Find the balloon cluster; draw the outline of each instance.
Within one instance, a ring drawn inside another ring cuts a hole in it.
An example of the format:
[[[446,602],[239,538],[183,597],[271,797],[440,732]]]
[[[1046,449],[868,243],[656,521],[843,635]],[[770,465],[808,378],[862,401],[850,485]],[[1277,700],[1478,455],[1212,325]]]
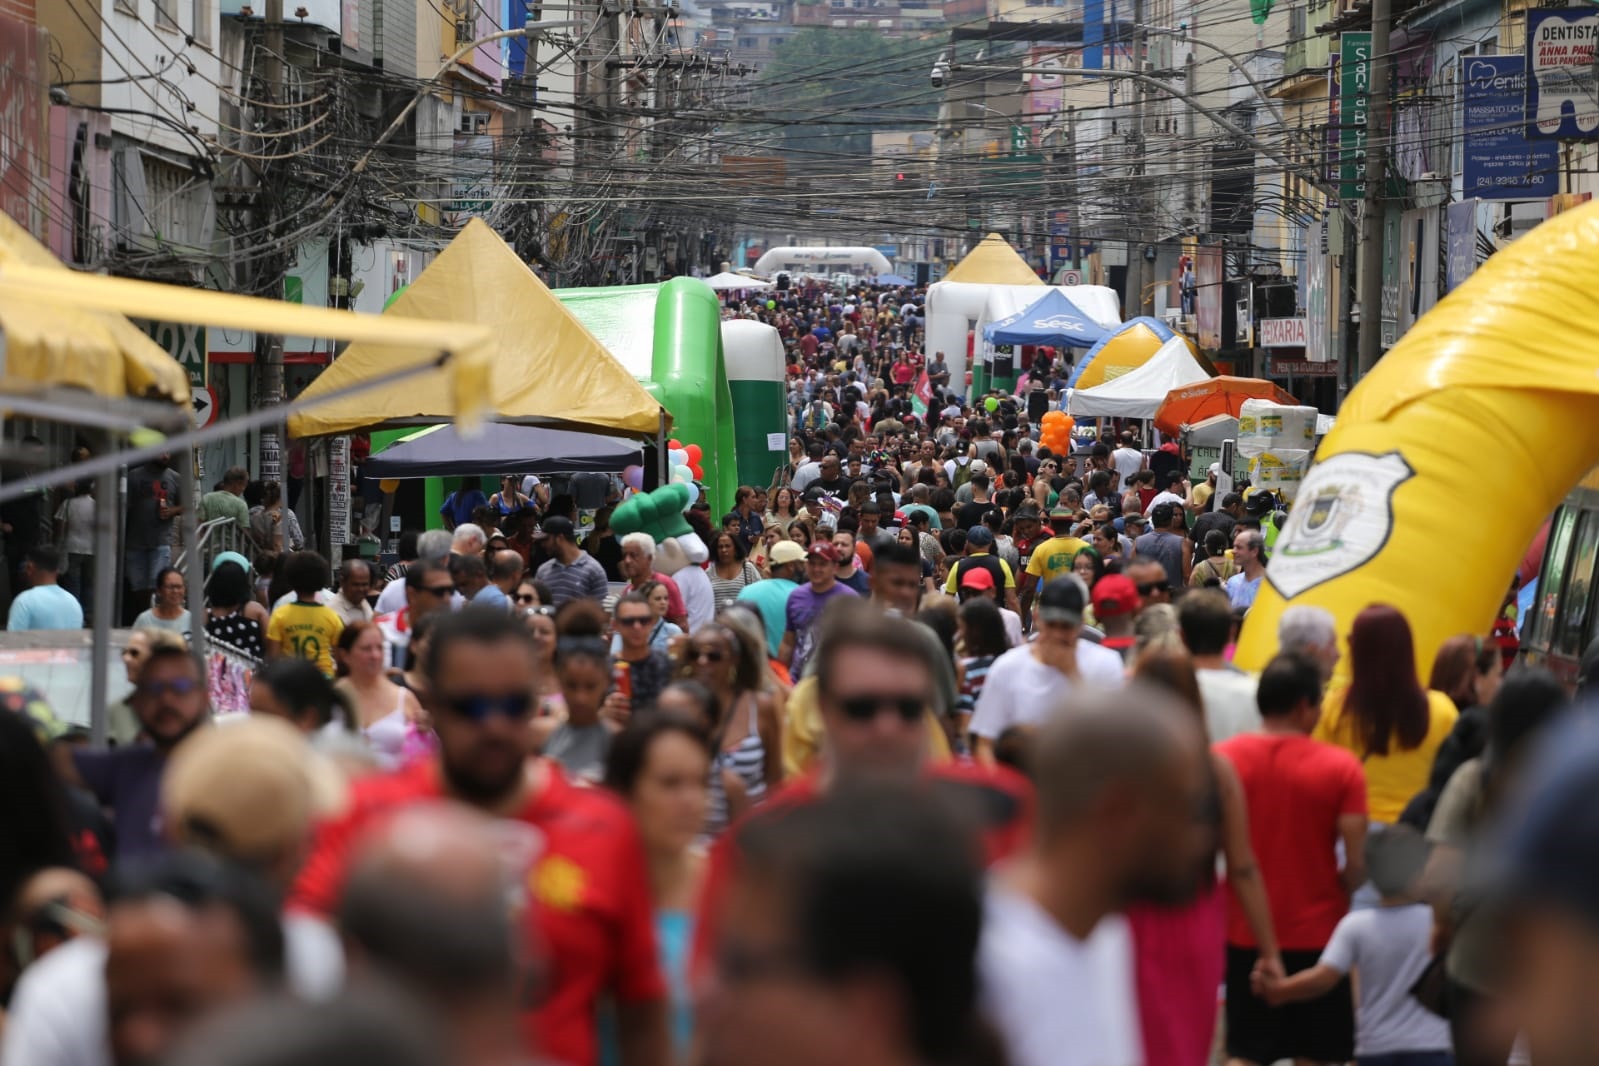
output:
[[[682,509],[686,509],[698,499],[701,490],[697,483],[704,480],[704,471],[701,463],[703,456],[702,448],[696,444],[683,444],[675,438],[668,442],[669,475],[668,483],[686,486],[688,498]],[[623,470],[623,481],[636,492],[642,492],[644,485],[644,468],[638,465],[630,465]]]
[[[686,485],[690,493],[689,507],[698,499],[700,492],[699,486],[695,482],[704,480],[704,472],[701,463],[703,456],[701,447],[696,444],[683,444],[676,439],[668,440],[668,454],[670,469],[670,483]]]
[[[1059,410],[1053,410],[1046,413],[1041,420],[1040,443],[1056,455],[1069,455],[1072,448],[1072,432],[1076,421],[1064,412]]]

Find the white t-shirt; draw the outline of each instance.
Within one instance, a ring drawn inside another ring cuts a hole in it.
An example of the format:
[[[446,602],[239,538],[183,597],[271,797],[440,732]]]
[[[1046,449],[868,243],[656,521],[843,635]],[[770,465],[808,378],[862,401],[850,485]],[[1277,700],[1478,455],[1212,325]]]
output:
[[[1032,900],[991,886],[987,894],[978,961],[981,1008],[1007,1044],[1011,1066],[1137,1066],[1142,1062],[1132,936],[1124,918],[1117,914],[1102,919],[1085,941],[1074,938]]]
[[[0,1049],[0,1063],[34,1066],[107,1066],[111,1063],[104,974],[107,950],[103,941],[82,935],[53,950],[24,971],[14,991]],[[323,1002],[338,994],[344,983],[345,968],[342,942],[332,926],[320,919],[302,915],[287,915],[283,918],[286,975],[289,987],[298,997]]]
[[[95,499],[89,495],[78,495],[63,501],[55,516],[56,520],[64,524],[63,548],[67,554],[92,555],[94,550]]]
[[[1184,507],[1186,503],[1185,497],[1176,494],[1169,491],[1164,491],[1157,494],[1151,501],[1144,513],[1147,518],[1152,515],[1155,507],[1162,503],[1172,503],[1178,507]]]
[[[971,732],[991,740],[996,739],[1012,726],[1039,724],[1073,688],[1073,682],[1057,670],[1038,661],[1030,644],[1013,648],[996,659],[990,668],[970,724]],[[1076,655],[1083,684],[1103,688],[1119,688],[1123,685],[1125,666],[1118,652],[1084,640],[1077,640]]]
[[[1019,614],[1007,608],[999,607],[1004,627],[1009,642],[1012,648],[1020,647],[1025,643],[1025,639]]]
[[[1254,675],[1234,670],[1220,669],[1198,669],[1196,675],[1203,702],[1206,729],[1211,743],[1218,743],[1240,734],[1259,732],[1263,724],[1256,699],[1258,680]]]
[[[1120,476],[1119,485],[1125,488],[1130,482],[1130,478],[1142,470],[1144,463],[1144,456],[1142,452],[1133,448],[1118,448],[1112,452],[1112,464]]]
[[[1343,973],[1359,970],[1355,1056],[1361,1057],[1411,1052],[1447,1051],[1452,1047],[1448,1022],[1424,1008],[1409,992],[1429,963],[1433,916],[1430,906],[1420,903],[1354,911],[1342,918],[1318,961]]]

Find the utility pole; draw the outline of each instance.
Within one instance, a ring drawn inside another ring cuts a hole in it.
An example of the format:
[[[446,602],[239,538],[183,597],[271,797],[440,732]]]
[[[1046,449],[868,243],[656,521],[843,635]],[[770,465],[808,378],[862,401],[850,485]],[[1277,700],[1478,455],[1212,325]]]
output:
[[[1369,93],[1367,117],[1364,201],[1360,222],[1359,267],[1359,300],[1360,314],[1355,381],[1370,371],[1382,354],[1382,306],[1384,242],[1383,201],[1386,187],[1389,126],[1388,99],[1389,95],[1391,10],[1390,0],[1372,0],[1372,21]]]
[[[1133,190],[1136,205],[1134,234],[1136,238],[1133,254],[1137,267],[1129,272],[1136,280],[1137,293],[1135,305],[1138,315],[1150,315],[1154,309],[1151,289],[1153,264],[1146,255],[1147,225],[1154,212],[1147,179],[1145,121],[1145,87],[1143,81],[1136,81],[1134,88],[1133,148],[1135,153],[1132,170]],[[1144,0],[1133,0],[1134,45],[1132,51],[1132,67],[1134,72],[1143,74],[1147,49]]]
[[[1184,109],[1184,134],[1186,146],[1183,156],[1187,161],[1189,176],[1185,189],[1185,214],[1198,225],[1199,186],[1203,169],[1199,164],[1200,151],[1197,141],[1195,111],[1190,107]],[[1198,93],[1196,56],[1194,50],[1190,48],[1185,64],[1186,91],[1190,98],[1196,97]]]
[[[263,68],[270,102],[281,105],[286,102],[284,62],[283,0],[266,0],[263,30],[263,45],[266,53]],[[272,334],[257,337],[257,349],[261,372],[258,383],[258,401],[263,408],[280,405],[284,398],[283,337]],[[262,428],[259,437],[259,476],[261,480],[282,482],[282,423],[274,423]],[[260,268],[267,278],[280,274],[281,255],[272,255],[262,260]],[[265,206],[273,201],[276,192],[266,189],[259,200],[266,214],[272,213]],[[281,280],[275,295],[281,297]],[[268,218],[267,225],[276,221]]]

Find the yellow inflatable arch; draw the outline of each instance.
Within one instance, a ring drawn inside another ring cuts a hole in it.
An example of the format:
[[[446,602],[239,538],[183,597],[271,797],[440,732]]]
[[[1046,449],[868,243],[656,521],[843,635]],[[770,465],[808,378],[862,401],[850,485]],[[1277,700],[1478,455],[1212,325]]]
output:
[[[1419,675],[1425,680],[1440,643],[1459,633],[1487,634],[1515,569],[1543,520],[1599,457],[1599,202],[1555,217],[1500,252],[1422,318],[1350,393],[1297,496],[1240,639],[1236,660],[1244,669],[1260,670],[1276,651],[1278,620],[1287,606],[1311,603],[1336,615],[1343,641],[1357,612],[1374,603],[1389,603],[1404,611],[1414,629]]]

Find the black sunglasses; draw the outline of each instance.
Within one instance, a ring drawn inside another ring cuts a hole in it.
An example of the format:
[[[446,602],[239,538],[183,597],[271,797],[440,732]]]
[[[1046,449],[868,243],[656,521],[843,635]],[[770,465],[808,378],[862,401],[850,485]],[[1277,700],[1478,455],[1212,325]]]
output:
[[[444,597],[452,595],[456,592],[456,588],[453,584],[446,586],[423,586],[421,590],[437,597]]]
[[[535,604],[538,598],[536,594],[531,593],[527,594],[518,594],[515,602],[520,603]]]
[[[726,654],[719,649],[692,649],[689,653],[690,660],[705,662],[714,664],[723,662],[726,658]]]
[[[457,716],[478,723],[484,722],[491,716],[497,714],[513,719],[519,719],[527,716],[534,704],[530,693],[518,692],[502,696],[491,696],[469,695],[443,700],[442,704]]]
[[[1138,584],[1136,587],[1137,592],[1142,596],[1147,596],[1165,587],[1162,583],[1156,582],[1152,583]]]
[[[157,681],[140,684],[137,690],[140,695],[149,696],[160,696],[168,693],[181,696],[191,694],[200,687],[200,682],[191,678],[173,678],[163,681]]]
[[[616,624],[620,626],[636,627],[650,624],[655,620],[653,616],[632,616],[628,617],[616,617]]]
[[[867,694],[838,700],[839,705],[845,717],[852,721],[864,723],[873,720],[885,711],[892,711],[907,723],[919,721],[925,712],[926,701],[917,697]]]

